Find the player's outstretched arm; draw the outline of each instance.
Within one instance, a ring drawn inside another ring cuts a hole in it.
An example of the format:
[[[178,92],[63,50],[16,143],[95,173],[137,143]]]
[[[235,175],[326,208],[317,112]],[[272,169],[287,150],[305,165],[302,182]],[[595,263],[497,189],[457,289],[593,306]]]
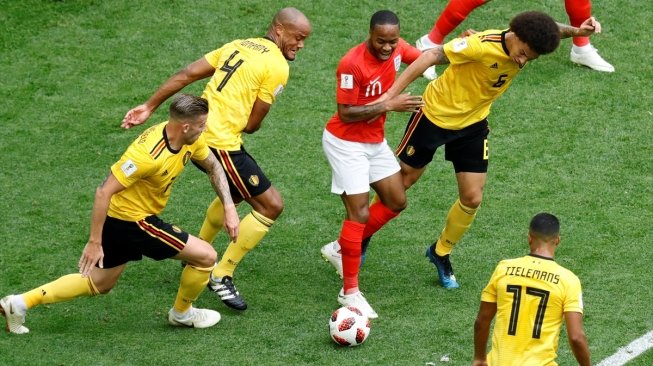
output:
[[[207,158],[201,161],[196,161],[207,173],[214,190],[222,202],[224,209],[224,227],[231,240],[235,242],[239,233],[239,225],[240,223],[237,211],[231,195],[226,175],[221,165],[212,153],[207,156]]]
[[[595,33],[601,33],[601,24],[593,17],[591,17],[586,20],[577,28],[566,24],[558,23],[558,27],[560,31],[561,38],[577,37],[582,36],[590,36]]]
[[[85,277],[89,275],[97,263],[102,269],[103,267],[102,231],[108,210],[111,197],[115,194],[125,189],[118,181],[112,172],[96,190],[95,198],[92,211],[91,225],[89,237],[88,241],[79,260],[78,265],[80,273]]]
[[[391,98],[401,93],[406,87],[420,76],[429,66],[449,64],[449,61],[444,52],[442,46],[435,46],[437,47],[424,52],[411,64],[406,68],[388,91],[386,92],[387,96],[386,98]]]
[[[566,312],[564,313],[569,343],[575,357],[579,365],[584,366],[589,366],[591,365],[589,349],[585,333],[584,334],[583,325],[582,314],[578,312]]]
[[[122,121],[121,127],[127,129],[140,124],[144,123],[159,106],[161,104],[171,96],[183,89],[186,86],[195,81],[209,77],[215,72],[215,68],[209,64],[210,63],[203,57],[188,65],[183,69],[175,74],[162,84],[156,92],[144,103],[128,111]]]
[[[487,366],[486,352],[488,337],[489,339],[490,324],[496,313],[497,309],[496,303],[493,303],[482,301],[480,305],[477,317],[474,324],[474,358],[472,364],[474,366]]]

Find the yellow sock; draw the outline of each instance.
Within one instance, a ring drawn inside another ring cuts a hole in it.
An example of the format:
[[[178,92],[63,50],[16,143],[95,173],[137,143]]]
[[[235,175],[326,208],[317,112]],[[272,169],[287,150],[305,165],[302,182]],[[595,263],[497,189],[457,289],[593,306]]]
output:
[[[190,265],[186,265],[183,270],[181,275],[180,284],[174,305],[175,310],[180,313],[184,313],[189,310],[193,302],[197,300],[197,299],[208,283],[210,274],[214,267],[202,268],[195,267]]]
[[[233,277],[233,273],[236,267],[245,255],[257,245],[269,231],[269,228],[275,221],[267,218],[255,211],[253,211],[242,219],[240,223],[238,238],[236,242],[230,242],[224,254],[219,262],[213,272],[214,277],[221,277],[228,276]]]
[[[99,292],[93,283],[90,277],[84,277],[80,274],[70,274],[61,277],[58,279],[29,291],[22,294],[22,296],[28,309],[30,309],[38,305],[44,304],[48,304],[66,301],[82,296],[93,296],[99,294]]]
[[[450,254],[453,248],[462,237],[471,225],[475,217],[477,209],[464,206],[458,198],[451,208],[448,213],[445,226],[436,245],[436,254],[442,256]]]
[[[208,243],[212,243],[215,238],[222,228],[224,223],[224,210],[222,202],[217,196],[209,206],[207,210],[206,216],[203,223],[199,234],[199,238],[208,242]]]

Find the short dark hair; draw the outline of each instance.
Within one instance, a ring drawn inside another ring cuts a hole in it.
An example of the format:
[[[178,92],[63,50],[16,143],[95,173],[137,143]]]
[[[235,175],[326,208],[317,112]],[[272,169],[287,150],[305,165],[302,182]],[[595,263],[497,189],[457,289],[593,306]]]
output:
[[[532,218],[529,226],[529,230],[531,234],[544,238],[549,238],[558,236],[560,233],[560,223],[557,217],[549,213],[539,213]]]
[[[535,52],[539,55],[547,54],[556,50],[560,42],[560,32],[557,24],[552,17],[544,13],[535,11],[527,11],[519,14],[512,19],[510,23],[510,29],[519,39],[525,43]]]
[[[208,100],[189,94],[177,94],[174,98],[170,106],[169,111],[170,119],[178,121],[193,120],[200,116],[208,113]]]
[[[393,12],[389,10],[380,10],[373,14],[370,21],[370,32],[377,25],[385,25],[387,24],[400,26],[400,22],[398,16]]]

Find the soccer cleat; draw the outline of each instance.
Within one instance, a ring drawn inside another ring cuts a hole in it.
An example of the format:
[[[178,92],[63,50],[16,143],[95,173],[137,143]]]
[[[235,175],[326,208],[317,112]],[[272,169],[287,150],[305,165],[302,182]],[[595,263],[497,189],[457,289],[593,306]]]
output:
[[[432,252],[431,246],[428,246],[426,252],[426,256],[429,260],[432,263],[436,266],[440,282],[443,287],[447,289],[452,289],[459,288],[459,284],[457,282],[449,259],[449,255],[440,256]]]
[[[423,52],[430,49],[435,48],[436,45],[429,39],[428,40],[428,35],[424,35],[416,41],[416,48]],[[437,78],[437,73],[434,66],[430,66],[430,67],[426,69],[423,73],[423,77],[429,80],[433,80]]]
[[[6,331],[11,333],[18,334],[25,334],[29,332],[29,329],[23,325],[25,321],[25,312],[20,310],[12,303],[12,299],[14,295],[8,295],[0,300],[0,313],[5,317],[6,321]]]
[[[338,301],[341,305],[346,306],[352,306],[358,309],[366,316],[370,319],[374,319],[378,318],[378,315],[369,304],[363,295],[360,291],[354,294],[345,295],[343,289],[341,289],[338,295]]]
[[[184,317],[180,318],[175,315],[174,309],[170,309],[168,316],[169,323],[174,326],[188,327],[193,328],[207,328],[213,326],[219,322],[222,316],[217,311],[206,309],[198,309],[191,307]]]
[[[222,279],[214,279],[212,275],[207,286],[211,291],[215,292],[224,304],[229,307],[236,310],[247,310],[247,305],[235,287],[232,277],[228,276],[222,277]]]
[[[571,49],[570,56],[570,60],[574,63],[584,66],[588,67],[594,70],[604,72],[614,72],[615,68],[609,63],[602,58],[598,53],[597,49],[590,45],[588,51],[582,53],[576,52],[574,48]]]
[[[336,270],[341,279],[343,275],[342,256],[340,250],[340,246],[337,241],[333,241],[323,246],[320,250],[321,254],[325,261],[329,262]]]

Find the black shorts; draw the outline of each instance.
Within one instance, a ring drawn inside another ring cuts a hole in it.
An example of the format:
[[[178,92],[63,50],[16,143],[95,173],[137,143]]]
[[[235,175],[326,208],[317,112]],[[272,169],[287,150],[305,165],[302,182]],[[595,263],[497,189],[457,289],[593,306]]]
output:
[[[210,147],[210,149],[222,165],[228,179],[230,191],[233,198],[238,201],[259,195],[268,190],[272,184],[252,156],[241,145],[241,150],[234,151],[220,150]],[[201,166],[193,162],[201,171],[206,172]]]
[[[395,153],[402,162],[414,168],[422,168],[431,162],[438,147],[445,145],[445,159],[452,162],[456,173],[461,172],[471,172],[486,173],[488,168],[488,143],[489,127],[486,119],[475,123],[460,130],[451,130],[440,128],[430,121],[421,111],[412,114],[401,142]]]
[[[156,216],[150,216],[136,222],[124,221],[111,217],[107,217],[103,226],[102,243],[104,254],[103,264],[105,268],[112,268],[128,262],[141,260],[143,255],[156,260],[163,260],[174,256],[184,249],[190,235],[173,224],[168,224]]]

